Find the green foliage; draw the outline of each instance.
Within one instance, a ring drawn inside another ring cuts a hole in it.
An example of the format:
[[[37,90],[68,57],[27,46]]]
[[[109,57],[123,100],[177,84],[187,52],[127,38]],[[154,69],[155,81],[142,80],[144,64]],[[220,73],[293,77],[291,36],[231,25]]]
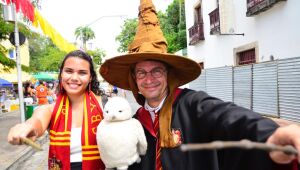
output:
[[[115,40],[120,42],[120,45],[118,49],[117,48],[118,52],[124,52],[128,51],[128,47],[131,42],[133,41],[135,33],[136,33],[136,29],[138,24],[138,22],[137,18],[133,18],[135,19],[128,19],[124,21],[124,25],[121,27],[122,29],[121,33],[117,36]]]
[[[167,41],[168,45],[168,51],[169,53],[173,53],[179,50],[183,49],[187,47],[186,36],[185,14],[184,1],[185,0],[174,0],[168,7],[165,13],[158,11],[157,15],[159,19],[160,22],[160,26]],[[137,19],[126,19],[123,25],[121,33],[116,37],[116,42],[117,40],[120,44],[120,45],[118,49],[119,52],[126,52],[128,47],[133,40],[136,32],[136,29],[138,24]]]
[[[1,63],[3,67],[3,71],[8,72],[9,70],[10,69],[15,67],[16,66],[14,61],[5,56],[6,49],[2,46],[0,44],[0,52],[1,50],[0,55],[0,63]],[[1,74],[1,70],[0,72]]]
[[[102,58],[106,56],[106,54],[104,50],[100,49],[97,48],[97,49],[93,51],[89,50],[86,52],[91,56],[92,56],[94,64],[97,65],[101,65],[102,63]]]
[[[30,67],[32,68],[32,72],[47,71],[54,71],[54,72],[59,70],[59,67],[63,59],[66,54],[66,52],[62,51],[54,45],[52,41],[48,38],[42,36],[36,33],[35,32],[31,38],[29,38],[29,42],[30,46],[29,45],[30,59]]]
[[[162,29],[167,40],[168,44],[168,51],[169,53],[173,53],[179,50],[183,49],[187,47],[186,34],[185,14],[184,1],[185,0],[174,0],[168,7],[165,15],[163,16],[167,18],[164,18],[160,21]]]

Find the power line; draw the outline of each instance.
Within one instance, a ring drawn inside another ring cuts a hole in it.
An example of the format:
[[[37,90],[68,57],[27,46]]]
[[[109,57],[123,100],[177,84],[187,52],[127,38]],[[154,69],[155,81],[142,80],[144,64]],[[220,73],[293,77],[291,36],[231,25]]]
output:
[[[118,17],[122,18],[128,16],[126,15],[105,15],[107,16],[102,16],[100,17],[88,24],[85,26],[89,26],[95,23],[96,22],[97,22],[102,19],[105,18]]]

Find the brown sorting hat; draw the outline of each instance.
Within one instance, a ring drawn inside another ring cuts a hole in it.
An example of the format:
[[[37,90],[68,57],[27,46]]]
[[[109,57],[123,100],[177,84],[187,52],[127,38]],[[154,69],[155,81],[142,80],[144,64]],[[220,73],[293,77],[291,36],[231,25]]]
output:
[[[175,147],[178,145],[174,141],[171,127],[173,95],[173,92],[175,88],[185,84],[197,78],[201,74],[201,69],[198,63],[185,57],[180,56],[167,53],[167,44],[160,27],[155,8],[151,0],[140,0],[139,13],[139,18],[137,30],[135,37],[133,41],[128,48],[129,52],[128,54],[114,57],[105,61],[100,68],[100,74],[107,82],[123,89],[131,90],[138,103],[143,106],[145,98],[138,93],[138,88],[132,75],[135,64],[141,61],[150,60],[160,61],[168,65],[168,82],[169,94],[160,112],[159,118],[160,126],[160,138],[162,147]]]

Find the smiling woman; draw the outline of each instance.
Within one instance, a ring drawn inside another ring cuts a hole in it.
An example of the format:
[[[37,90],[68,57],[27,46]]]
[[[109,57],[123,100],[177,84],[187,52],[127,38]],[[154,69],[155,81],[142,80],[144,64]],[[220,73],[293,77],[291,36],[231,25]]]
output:
[[[24,123],[18,124],[11,129],[8,135],[8,141],[12,144],[22,144],[21,139],[25,137],[30,138],[34,140],[41,135],[48,129],[50,133],[49,162],[49,169],[54,169],[58,167],[60,169],[104,169],[104,166],[101,160],[96,141],[96,132],[95,130],[103,117],[101,100],[101,96],[97,96],[100,92],[99,87],[99,83],[93,66],[91,57],[83,51],[75,50],[66,55],[62,63],[58,77],[59,79],[58,96],[55,104],[43,105],[35,110],[33,116]],[[87,152],[93,154],[86,154]]]

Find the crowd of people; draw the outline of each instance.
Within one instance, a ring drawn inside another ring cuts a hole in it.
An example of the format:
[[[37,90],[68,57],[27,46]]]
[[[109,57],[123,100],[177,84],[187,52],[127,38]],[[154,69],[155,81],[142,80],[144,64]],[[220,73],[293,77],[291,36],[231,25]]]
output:
[[[25,103],[42,105],[47,104],[52,104],[56,99],[56,89],[57,83],[54,81],[50,81],[48,82],[40,80],[33,83],[29,81],[24,83],[24,93]]]

